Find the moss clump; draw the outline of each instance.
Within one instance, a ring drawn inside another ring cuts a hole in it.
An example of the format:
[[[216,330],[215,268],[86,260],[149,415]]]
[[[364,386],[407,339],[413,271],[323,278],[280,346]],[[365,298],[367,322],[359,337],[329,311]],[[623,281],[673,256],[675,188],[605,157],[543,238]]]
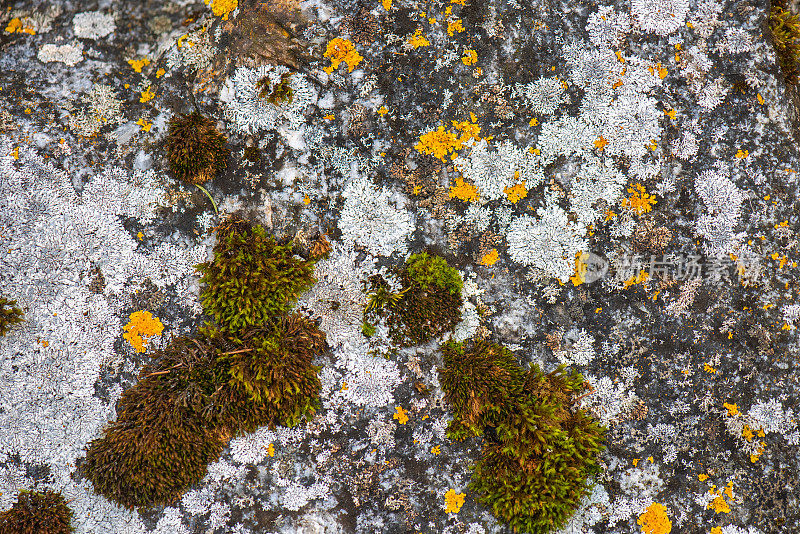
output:
[[[90,443],[83,469],[97,492],[129,508],[175,503],[183,492],[203,478],[209,463],[216,460],[232,436],[256,430],[259,426],[292,426],[313,415],[320,405],[318,367],[312,364],[313,358],[326,349],[325,336],[310,319],[288,310],[299,294],[313,282],[313,262],[292,256],[291,245],[278,246],[262,229],[237,220],[228,220],[219,227],[214,261],[197,267],[204,273],[203,282],[207,284],[202,296],[206,311],[218,322],[201,328],[196,338],[174,338],[167,347],[155,354],[154,363],[143,368],[139,382],[123,394],[117,406],[118,419],[106,428],[102,437]]]
[[[198,340],[177,337],[158,355],[158,364],[145,368],[137,385],[124,392],[117,406],[117,419],[104,430],[103,436],[90,444],[83,467],[84,471],[98,493],[128,508],[174,503],[186,489],[200,481],[206,473],[208,464],[218,458],[230,437],[221,426],[210,424],[225,407],[215,404],[216,386],[224,381],[223,369],[216,369],[213,348]]]
[[[796,84],[800,78],[800,70],[798,66],[800,62],[800,21],[798,16],[778,5],[773,5],[770,11],[769,24],[777,56],[787,82]]]
[[[23,313],[21,309],[16,306],[16,300],[10,300],[4,297],[0,297],[0,337],[5,336],[12,326],[23,321]]]
[[[239,220],[227,220],[218,229],[218,241],[214,248],[214,260],[197,266],[198,271],[202,273],[201,283],[206,284],[200,296],[206,313],[212,317],[220,329],[229,332],[238,332],[255,326],[259,326],[288,311],[300,294],[313,284],[313,262],[294,256],[291,243],[279,246],[260,226],[254,226]]]
[[[12,508],[0,514],[0,531],[4,534],[68,534],[74,532],[71,522],[73,511],[68,507],[61,494],[48,490],[43,493],[21,490]]]
[[[165,143],[166,156],[171,170],[178,179],[197,185],[207,182],[226,167],[230,152],[226,145],[226,140],[217,129],[213,121],[196,112],[181,114],[170,120],[168,132]]]
[[[273,85],[269,77],[267,76],[261,79],[257,84],[257,88],[259,91],[259,98],[265,98],[270,103],[274,105],[279,105],[285,102],[290,104],[293,100],[294,92],[291,86],[291,73],[282,73],[280,82]]]
[[[440,381],[445,394],[445,399],[451,407],[455,417],[448,426],[448,436],[454,439],[463,439],[469,435],[482,435],[485,427],[496,425],[498,419],[504,412],[507,401],[520,395],[524,377],[524,373],[511,352],[502,346],[486,341],[478,341],[470,346],[451,341],[442,346],[444,366],[439,372]]]
[[[572,407],[573,398],[586,387],[578,372],[567,374],[562,367],[546,375],[535,365],[525,372],[513,360],[510,352],[494,344],[480,342],[470,346],[452,342],[445,347],[445,367],[439,371],[445,398],[452,404],[455,417],[449,432],[458,436],[481,433],[488,428],[481,458],[476,462],[470,487],[478,494],[478,500],[488,505],[496,517],[505,521],[515,530],[533,533],[546,533],[562,527],[580,504],[588,489],[588,479],[599,471],[597,456],[604,449],[601,443],[605,430],[579,409]]]
[[[385,318],[392,339],[400,345],[409,346],[426,342],[453,329],[461,319],[461,291],[463,283],[457,270],[449,266],[443,258],[425,253],[410,256],[403,267],[395,273],[400,282],[400,288],[394,288],[382,276],[372,276],[369,281],[369,303],[365,312],[365,318],[370,324]]]

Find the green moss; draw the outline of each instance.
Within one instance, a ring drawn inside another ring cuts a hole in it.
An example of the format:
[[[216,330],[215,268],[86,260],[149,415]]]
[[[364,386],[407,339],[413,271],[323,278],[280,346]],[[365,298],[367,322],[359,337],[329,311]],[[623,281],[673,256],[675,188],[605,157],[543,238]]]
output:
[[[16,306],[16,300],[10,300],[0,296],[0,337],[5,336],[12,326],[23,321],[23,313],[21,309]]]
[[[273,85],[269,77],[267,76],[261,79],[257,84],[257,88],[259,91],[259,98],[266,98],[268,102],[275,105],[279,105],[285,102],[290,103],[293,101],[294,92],[291,86],[291,73],[282,73],[280,82]]]
[[[524,380],[524,374],[512,353],[502,346],[485,341],[478,341],[469,345],[450,341],[442,347],[444,367],[439,370],[439,379],[447,401],[453,410],[454,418],[448,428],[448,436],[454,439],[463,439],[469,435],[482,435],[485,427],[495,425],[497,417],[501,415],[507,403],[521,393]]]
[[[4,534],[68,534],[75,531],[71,523],[73,511],[68,507],[61,494],[48,490],[43,493],[21,490],[12,508],[0,514],[0,531]]]
[[[403,267],[395,272],[402,285],[401,290],[393,290],[386,280],[377,275],[370,278],[368,288],[369,302],[365,312],[365,319],[369,324],[374,324],[381,319],[385,319],[393,340],[400,345],[409,346],[423,343],[452,330],[461,319],[461,290],[463,283],[457,270],[449,266],[443,258],[422,253],[411,256]]]
[[[787,82],[797,84],[800,73],[798,66],[800,62],[800,21],[796,15],[778,5],[773,5],[770,11],[769,24],[777,56]]]
[[[296,301],[299,295],[313,284],[313,261],[301,259],[292,254],[292,244],[278,245],[261,226],[252,226],[242,221],[229,219],[218,228],[218,241],[214,248],[214,260],[197,266],[198,271],[202,274],[201,283],[205,285],[201,293],[201,299],[206,313],[212,317],[220,329],[229,332],[238,332],[270,322],[275,318],[287,312]]]
[[[217,392],[217,384],[226,384],[225,369],[215,366],[216,348],[202,341],[175,337],[166,349],[155,355],[158,359],[154,365],[145,367],[137,385],[125,391],[117,405],[117,420],[104,429],[103,436],[90,443],[82,469],[98,493],[128,508],[175,503],[184,491],[201,480],[206,473],[208,464],[218,459],[230,436],[226,428],[213,423],[221,418],[227,407],[215,401],[228,400],[224,392]]]
[[[562,366],[545,376],[537,365],[524,372],[509,351],[495,344],[480,342],[469,345],[450,342],[443,348],[445,367],[439,370],[442,387],[455,415],[448,430],[450,435],[461,438],[492,428],[492,432],[486,432],[481,458],[475,464],[470,488],[478,494],[477,500],[488,505],[495,516],[509,524],[514,530],[539,534],[562,528],[588,491],[588,479],[599,471],[598,455],[603,449],[602,442],[605,430],[580,410],[572,406],[574,397],[584,389],[583,378],[576,372],[566,374]]]
[[[196,112],[188,114],[181,114],[171,119],[169,123],[169,129],[165,142],[165,151],[170,168],[177,178],[190,183],[198,185],[210,180],[219,172],[225,169],[230,152],[226,145],[226,138],[217,130],[213,121]]]
[[[417,254],[411,255],[406,262],[406,269],[411,280],[417,285],[424,290],[430,290],[434,287],[440,289],[449,291],[453,295],[460,295],[463,288],[463,282],[459,273],[455,268],[450,267],[442,257],[430,255],[424,252]]]

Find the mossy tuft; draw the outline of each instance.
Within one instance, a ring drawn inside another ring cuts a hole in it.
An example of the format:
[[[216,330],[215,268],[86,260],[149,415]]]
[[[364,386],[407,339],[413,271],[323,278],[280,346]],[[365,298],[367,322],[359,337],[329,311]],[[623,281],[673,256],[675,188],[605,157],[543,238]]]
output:
[[[0,337],[5,336],[12,326],[23,321],[23,313],[21,309],[16,306],[16,300],[11,300],[4,297],[0,297]]]
[[[402,346],[410,346],[426,342],[453,329],[461,319],[461,293],[463,282],[459,273],[455,268],[449,266],[443,258],[422,252],[410,256],[403,267],[395,272],[400,282],[401,288],[394,288],[382,276],[376,275],[369,278],[367,291],[369,299],[364,319],[373,324],[379,320],[384,319],[395,342]]]
[[[4,534],[69,534],[75,530],[71,525],[73,513],[60,493],[47,490],[42,493],[23,490],[19,494],[16,501],[9,510],[0,513],[0,531]]]
[[[218,227],[218,241],[214,248],[214,260],[196,266],[202,276],[201,283],[205,285],[200,296],[206,313],[212,317],[219,328],[228,332],[236,332],[263,324],[282,314],[287,313],[300,294],[313,284],[313,261],[303,259],[293,254],[292,244],[280,245],[260,226],[252,226],[244,221],[229,219]]]
[[[199,185],[204,183],[211,179],[219,172],[225,169],[230,152],[226,144],[226,138],[217,130],[213,121],[197,112],[186,114],[181,114],[170,119],[168,132],[165,142],[165,151],[170,168],[177,178],[192,184]]]
[[[291,86],[291,73],[282,73],[280,82],[273,85],[268,75],[266,76],[257,83],[257,88],[259,91],[259,98],[265,98],[270,103],[274,105],[279,105],[283,103],[292,103],[294,96],[294,91]]]
[[[778,59],[785,77],[788,83],[797,84],[800,79],[800,20],[798,16],[778,5],[773,5],[770,11],[769,25]]]
[[[588,492],[588,479],[599,471],[598,455],[601,451],[605,429],[573,405],[574,399],[585,387],[583,379],[578,372],[566,373],[563,366],[546,375],[535,364],[526,372],[520,368],[509,351],[493,343],[479,342],[470,345],[450,342],[444,347],[445,367],[439,370],[441,385],[455,415],[448,431],[451,436],[462,438],[472,434],[485,434],[482,456],[475,464],[470,488],[478,494],[477,500],[488,505],[495,516],[509,524],[514,530],[540,534],[562,528]]]

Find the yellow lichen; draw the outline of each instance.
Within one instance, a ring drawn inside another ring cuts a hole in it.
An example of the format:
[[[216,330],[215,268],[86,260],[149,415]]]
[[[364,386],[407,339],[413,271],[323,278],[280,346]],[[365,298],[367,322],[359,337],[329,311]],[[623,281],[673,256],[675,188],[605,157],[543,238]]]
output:
[[[623,282],[623,289],[627,289],[629,287],[633,285],[640,284],[646,281],[649,277],[649,273],[643,270],[636,274],[632,275],[630,278]]]
[[[630,187],[626,190],[631,196],[622,200],[622,206],[639,215],[646,213],[651,211],[653,205],[657,203],[655,196],[647,193],[643,185],[638,183]]]
[[[128,60],[128,64],[133,68],[135,72],[140,73],[142,72],[143,67],[150,65],[150,60],[146,57],[138,60]]]
[[[658,503],[652,503],[643,514],[639,516],[637,524],[641,526],[643,534],[667,534],[671,531],[672,525],[667,515],[665,507]]]
[[[727,409],[728,411],[728,415],[731,416],[735,416],[739,414],[740,413],[737,404],[730,404],[726,402],[727,403],[723,403],[723,407]]]
[[[464,31],[464,29],[461,18],[456,20],[448,22],[448,27],[447,31],[448,35],[452,37],[456,33],[460,33]]]
[[[701,482],[706,480],[709,478],[707,474],[699,474],[698,477],[699,481],[701,481]]]
[[[392,5],[392,0],[382,0],[382,4],[385,10],[389,11]]]
[[[463,64],[469,66],[475,64],[477,61],[477,52],[474,50],[466,50],[462,59]]]
[[[493,266],[497,262],[499,258],[499,254],[497,249],[493,249],[486,254],[481,258],[480,264],[486,266]]]
[[[443,161],[446,156],[456,149],[459,144],[456,135],[449,131],[446,131],[442,125],[438,129],[421,135],[419,143],[415,147],[416,150],[427,155],[433,155]]]
[[[508,200],[512,203],[516,204],[520,200],[526,198],[528,192],[525,181],[521,182],[511,187],[505,187],[504,192],[507,196]],[[515,174],[515,178],[519,178],[519,173],[518,170]]]
[[[221,16],[223,20],[228,20],[229,14],[233,11],[238,7],[238,0],[213,0],[212,11],[215,16]],[[205,0],[207,6],[211,0]]]
[[[164,327],[160,320],[147,311],[138,311],[131,314],[129,323],[125,325],[124,330],[123,338],[129,342],[137,352],[143,353],[151,337],[162,334]]]
[[[606,145],[607,147],[608,141],[602,136],[601,136],[593,142],[594,146],[599,150],[603,150]]]
[[[441,451],[439,445],[437,445],[431,448],[431,453],[435,455],[439,455]]]
[[[274,457],[275,452],[273,443],[270,443],[267,448],[267,452],[270,457]]]
[[[731,510],[728,504],[721,495],[718,494],[716,498],[712,502],[707,505],[707,508],[713,509],[717,513],[730,513]]]
[[[409,40],[409,44],[415,49],[425,46],[429,46],[431,43],[426,37],[422,35],[422,29],[417,29],[414,33]]]
[[[141,127],[141,131],[148,132],[150,131],[152,124],[153,123],[149,122],[142,118],[141,118],[135,123]]]
[[[406,411],[400,406],[396,406],[396,411],[393,415],[393,419],[397,420],[399,424],[403,425],[407,423],[409,419]]]
[[[328,43],[323,57],[331,59],[331,66],[323,68],[329,74],[336,70],[342,62],[346,63],[348,67],[348,72],[352,72],[356,66],[360,63],[363,58],[356,50],[354,45],[351,41],[337,37],[333,39]]]
[[[463,201],[470,202],[474,202],[478,200],[478,193],[477,188],[473,185],[465,182],[462,177],[457,177],[454,185],[450,187],[449,196],[451,199],[456,198]]]
[[[154,98],[156,96],[154,90],[153,92],[152,87],[148,86],[145,90],[141,92],[140,100],[140,103],[144,103],[148,102]]]
[[[388,108],[387,110],[386,106],[381,106],[377,111],[378,115],[382,116],[381,117],[385,116],[388,112]]]
[[[465,493],[456,494],[455,489],[449,489],[445,494],[445,510],[447,514],[454,513],[458,513],[463,505],[465,498]]]

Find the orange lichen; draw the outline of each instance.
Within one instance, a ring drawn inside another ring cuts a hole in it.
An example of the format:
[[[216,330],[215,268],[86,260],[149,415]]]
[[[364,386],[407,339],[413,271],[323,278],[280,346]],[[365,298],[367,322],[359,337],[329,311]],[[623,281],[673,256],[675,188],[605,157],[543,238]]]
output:
[[[149,85],[145,90],[141,92],[140,100],[140,103],[144,103],[148,102],[154,98],[155,97],[155,93]]]
[[[233,11],[238,7],[238,0],[213,0],[212,11],[215,16],[221,16],[223,20],[228,20],[229,14]],[[211,0],[205,0],[207,6]]]
[[[639,215],[646,213],[651,211],[653,205],[657,203],[655,196],[647,193],[643,185],[638,183],[630,187],[626,190],[631,196],[622,200],[622,206]]]
[[[499,254],[497,249],[493,249],[486,254],[481,258],[480,264],[486,266],[493,266],[497,262],[499,258]]]
[[[515,204],[526,197],[528,192],[525,181],[521,182],[511,187],[505,187],[504,192],[510,202]],[[519,178],[519,173],[518,170],[515,174],[515,178]]]
[[[140,73],[142,72],[143,67],[148,66],[150,62],[149,58],[146,57],[138,60],[127,60],[128,64],[133,68],[135,72]]]
[[[601,136],[593,142],[594,146],[599,150],[603,150],[605,146],[609,145],[608,144],[608,141],[602,136]]]
[[[717,496],[712,502],[707,505],[707,508],[713,509],[717,513],[730,513],[731,510],[728,504],[721,495],[717,495]]]
[[[417,29],[409,40],[409,44],[415,49],[425,46],[429,46],[431,43],[426,37],[422,35],[422,29]]]
[[[460,33],[464,31],[464,29],[461,18],[456,20],[448,22],[448,27],[447,31],[448,35],[452,37],[456,33]]]
[[[447,514],[454,513],[458,513],[463,505],[465,498],[465,493],[456,494],[455,489],[449,489],[445,494],[445,510]]]
[[[463,64],[469,66],[475,64],[477,61],[477,52],[474,50],[466,50],[462,59]]]
[[[636,274],[632,275],[630,278],[623,282],[623,289],[626,289],[631,286],[636,284],[640,284],[646,281],[649,277],[649,273],[643,270]]]
[[[457,136],[450,131],[446,131],[442,125],[438,129],[421,135],[419,143],[415,147],[416,150],[427,155],[433,155],[443,161],[446,156],[456,149],[459,145]]]
[[[399,424],[403,425],[407,423],[409,419],[406,411],[400,406],[396,406],[396,411],[393,416],[393,419],[397,420]]]
[[[356,66],[360,63],[363,58],[356,50],[354,45],[351,41],[337,37],[333,39],[328,43],[323,57],[331,59],[331,66],[322,69],[329,74],[336,70],[342,62],[346,63],[348,67],[348,72],[352,72]]]
[[[652,503],[643,514],[639,516],[637,524],[640,525],[644,534],[667,534],[671,531],[672,525],[666,513],[666,508],[662,505],[658,503]]]
[[[727,403],[723,403],[723,407],[727,409],[728,411],[728,415],[731,416],[735,416],[739,414],[740,413],[737,404],[730,404],[726,402]]]
[[[455,185],[451,186],[449,192],[449,196],[451,199],[456,198],[463,201],[470,202],[474,202],[478,200],[478,190],[473,184],[466,183],[462,177],[458,177],[455,181]]]
[[[160,320],[147,311],[138,311],[131,314],[129,323],[125,325],[124,330],[123,338],[129,342],[137,352],[142,353],[146,351],[146,346],[149,342],[150,338],[157,335],[161,335],[164,327]]]

